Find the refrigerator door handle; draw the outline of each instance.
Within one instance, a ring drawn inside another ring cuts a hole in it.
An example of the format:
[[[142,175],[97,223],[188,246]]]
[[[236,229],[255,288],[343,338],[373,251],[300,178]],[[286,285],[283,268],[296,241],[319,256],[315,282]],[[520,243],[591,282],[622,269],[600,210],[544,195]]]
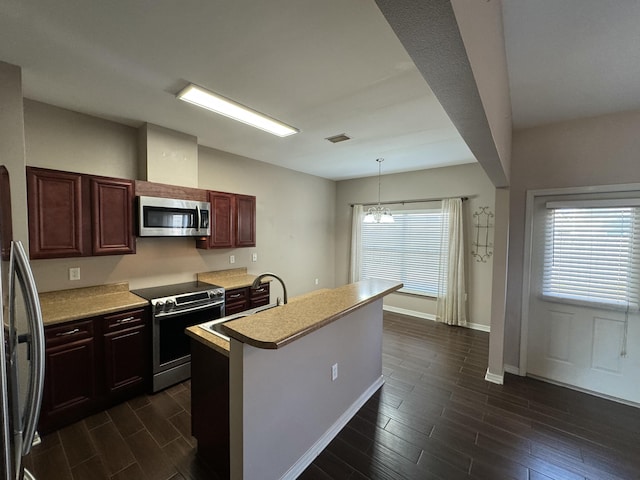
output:
[[[2,468],[6,473],[6,477],[9,478],[14,460],[11,449],[12,439],[11,424],[9,406],[10,399],[8,389],[8,385],[9,381],[7,365],[7,353],[5,349],[5,323],[10,319],[3,319],[3,312],[0,305],[0,414],[3,416],[0,425],[2,427],[0,443],[0,447],[2,447]],[[0,304],[2,303],[2,282],[0,282]]]
[[[25,300],[28,320],[31,332],[31,363],[32,375],[30,375],[25,407],[22,422],[23,432],[22,455],[26,455],[30,452],[38,421],[42,401],[45,367],[44,362],[45,348],[44,333],[41,309],[35,281],[22,243],[18,241],[12,243],[12,251],[15,263],[15,273],[22,289]]]

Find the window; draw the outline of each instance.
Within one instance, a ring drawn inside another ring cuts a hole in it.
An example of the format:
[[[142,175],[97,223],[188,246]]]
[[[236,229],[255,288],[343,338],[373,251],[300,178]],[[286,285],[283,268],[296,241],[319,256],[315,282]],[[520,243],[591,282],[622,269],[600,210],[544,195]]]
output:
[[[640,281],[639,277],[640,243],[640,208],[633,206],[617,206],[621,201],[608,202],[613,206],[599,206],[599,204],[607,205],[607,201],[587,202],[582,201],[568,205],[557,202],[548,202],[545,256],[543,276],[542,295],[547,300],[624,310],[638,310]]]
[[[415,211],[401,211],[393,212],[394,223],[362,224],[362,256],[361,279],[382,278],[404,282],[404,287],[401,291],[437,297],[438,289],[438,276],[444,273],[439,271],[441,262],[442,249],[448,246],[441,239],[446,238],[448,222],[443,222],[443,215],[440,209]]]

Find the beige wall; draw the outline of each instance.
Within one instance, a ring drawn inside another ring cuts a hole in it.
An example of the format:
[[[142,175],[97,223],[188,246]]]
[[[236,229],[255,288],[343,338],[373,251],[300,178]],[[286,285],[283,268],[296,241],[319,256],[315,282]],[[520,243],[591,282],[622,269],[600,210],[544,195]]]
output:
[[[198,173],[198,152],[197,137],[147,123],[139,129],[139,149],[140,153],[139,162],[138,179],[153,182],[197,188],[199,180]],[[180,168],[175,168],[175,165],[180,165]]]
[[[10,177],[11,200],[12,206],[12,231],[14,240],[23,242],[24,246],[28,252],[28,230],[25,212],[27,208],[26,197],[25,156],[25,137],[23,117],[21,70],[19,67],[2,62],[0,62],[0,165],[6,166]]]
[[[27,147],[27,164],[32,166],[129,179],[135,179],[137,172],[137,129],[127,126],[27,99],[24,100],[25,132]]]
[[[470,197],[464,205],[466,219],[468,291],[470,322],[486,326],[490,326],[491,310],[491,294],[492,262],[491,258],[487,263],[477,263],[470,255],[470,242],[472,231],[472,214],[481,206],[489,206],[493,213],[495,189],[478,163],[465,165],[382,176],[382,201],[466,196]],[[377,200],[377,177],[338,181],[336,205],[336,285],[347,284],[350,256],[351,210],[350,203],[371,203]],[[435,314],[435,299],[404,294],[393,294],[385,297],[385,305],[414,311],[429,315]]]
[[[257,248],[206,250],[195,249],[193,238],[137,238],[137,254],[68,259],[34,260],[32,265],[39,291],[48,291],[123,281],[129,281],[131,289],[194,280],[197,272],[243,267],[254,273],[272,270],[285,279],[290,295],[300,294],[317,288],[334,286],[334,242],[335,182],[277,167],[254,160],[200,147],[198,166],[200,187],[257,195]],[[25,101],[26,160],[28,165],[126,178],[135,178],[137,170],[138,133],[137,129],[32,101]],[[68,281],[68,267],[81,267],[81,281]],[[251,262],[251,253],[258,253],[258,262]],[[236,264],[229,264],[229,255],[236,255]],[[274,292],[279,295],[279,287],[274,284]],[[319,278],[319,285],[315,285],[314,278]]]
[[[518,367],[521,315],[521,309],[526,190],[538,189],[619,184],[640,182],[640,161],[637,156],[640,151],[640,112],[628,112],[552,124],[514,132],[513,145],[510,203],[510,227],[506,323],[505,328],[505,364]]]
[[[507,179],[509,179],[510,173],[512,131],[508,73],[502,17],[502,4],[500,0],[479,2],[474,0],[452,0],[451,2],[477,86],[500,160]]]

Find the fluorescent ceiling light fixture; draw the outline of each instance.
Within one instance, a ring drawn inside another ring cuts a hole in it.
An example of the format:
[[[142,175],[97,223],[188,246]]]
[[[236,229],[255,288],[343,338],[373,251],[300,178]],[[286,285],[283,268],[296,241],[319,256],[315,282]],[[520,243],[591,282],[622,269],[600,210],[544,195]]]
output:
[[[273,134],[282,137],[288,136],[299,132],[299,130],[253,110],[238,103],[202,88],[193,84],[190,84],[177,94],[177,98],[184,101],[212,111]]]

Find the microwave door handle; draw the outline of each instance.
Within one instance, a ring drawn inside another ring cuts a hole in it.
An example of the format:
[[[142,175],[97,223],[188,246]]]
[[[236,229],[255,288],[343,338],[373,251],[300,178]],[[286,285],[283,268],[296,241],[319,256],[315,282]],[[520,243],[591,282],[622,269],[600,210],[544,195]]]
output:
[[[30,452],[40,412],[43,393],[45,367],[44,363],[45,347],[42,314],[34,278],[22,243],[18,241],[13,243],[16,264],[15,273],[22,289],[25,300],[28,320],[31,332],[31,362],[32,374],[29,379],[28,389],[24,413],[22,420],[23,430],[22,455],[26,455]]]
[[[199,206],[196,206],[196,215],[197,219],[196,230],[200,230],[201,228],[201,214]]]

